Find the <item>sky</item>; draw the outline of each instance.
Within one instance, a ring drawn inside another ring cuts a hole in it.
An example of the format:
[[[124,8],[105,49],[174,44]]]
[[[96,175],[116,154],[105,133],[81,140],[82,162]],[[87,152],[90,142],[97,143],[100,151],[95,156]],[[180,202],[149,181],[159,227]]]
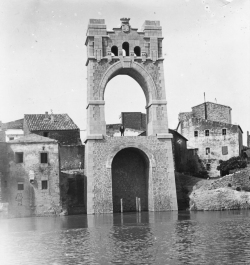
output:
[[[23,118],[23,114],[40,114],[46,111],[56,113],[68,113],[81,130],[83,137],[86,129],[87,67],[85,66],[87,59],[87,53],[85,43],[88,23],[91,18],[104,18],[108,29],[120,26],[120,18],[125,17],[130,18],[130,25],[140,30],[145,20],[159,20],[161,24],[164,38],[163,43],[165,82],[169,127],[173,129],[177,127],[179,113],[191,111],[191,107],[204,102],[204,91],[206,96],[206,101],[215,102],[232,107],[232,120],[234,124],[239,124],[244,132],[244,144],[246,144],[246,133],[250,128],[250,0],[172,0],[104,0],[0,0],[0,99],[0,119],[3,123]],[[140,111],[145,113],[145,97],[140,86],[131,78],[126,76],[117,76],[108,83],[105,93],[105,111],[106,123],[120,123],[119,116],[122,111]]]

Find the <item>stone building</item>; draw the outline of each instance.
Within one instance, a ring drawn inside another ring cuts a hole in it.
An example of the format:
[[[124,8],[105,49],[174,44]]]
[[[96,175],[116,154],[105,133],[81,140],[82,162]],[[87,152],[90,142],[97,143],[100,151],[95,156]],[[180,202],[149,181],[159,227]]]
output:
[[[46,111],[45,114],[28,114],[24,115],[24,121],[23,125],[24,135],[32,133],[53,139],[58,140],[61,144],[66,145],[76,145],[81,144],[80,131],[78,127],[68,115],[69,114],[49,114]]]
[[[0,202],[6,206],[6,213],[8,217],[40,216],[53,215],[57,215],[61,213],[67,214],[86,213],[85,201],[86,191],[86,177],[84,177],[84,145],[72,145],[63,146],[56,140],[35,134],[29,134],[14,140],[0,143],[0,175],[1,179],[0,186]]]
[[[4,159],[6,164],[2,164],[0,170],[2,174],[2,201],[8,203],[8,213],[9,217],[41,216],[61,213],[59,182],[59,146],[57,141],[46,137],[39,136],[35,134],[29,134],[18,139],[10,141],[3,146],[1,146],[1,153],[5,153]]]
[[[90,19],[87,31],[86,45],[88,58],[86,63],[88,75],[87,96],[87,133],[85,149],[85,171],[87,179],[87,214],[120,212],[122,199],[124,211],[136,211],[136,197],[141,199],[141,210],[158,211],[177,210],[176,193],[171,136],[168,131],[168,127],[163,63],[162,44],[162,29],[159,21],[145,21],[141,31],[131,26],[128,18],[122,18],[120,27],[113,28],[113,30],[107,30],[104,19]],[[146,136],[107,137],[106,126],[104,108],[105,103],[104,98],[105,89],[108,82],[118,75],[128,75],[138,82],[145,94],[147,114]]]
[[[197,153],[204,166],[208,171],[210,177],[215,177],[220,175],[220,173],[217,169],[220,160],[227,160],[232,157],[241,155],[242,149],[243,148],[242,137],[243,132],[240,126],[238,125],[231,124],[231,108],[217,103],[206,102],[197,106],[193,107],[191,112],[179,113],[179,120],[180,123],[179,130],[184,137],[188,139],[187,147],[197,149]]]

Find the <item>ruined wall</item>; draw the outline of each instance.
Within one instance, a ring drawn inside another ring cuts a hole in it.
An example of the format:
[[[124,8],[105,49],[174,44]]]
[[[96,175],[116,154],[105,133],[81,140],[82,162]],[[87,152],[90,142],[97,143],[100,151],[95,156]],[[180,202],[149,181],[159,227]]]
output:
[[[206,104],[207,114],[207,120],[222,122],[227,123],[231,123],[231,108],[227,106],[222,105],[210,102],[206,102],[194,107],[192,107],[192,113],[194,117],[198,118],[205,119],[205,106]]]
[[[61,170],[80,169],[84,169],[84,162],[85,150],[85,146],[83,145],[72,146],[68,145],[62,145],[59,147],[60,159],[60,168]]]
[[[153,136],[143,137],[129,137],[106,137],[102,140],[94,141],[89,140],[86,145],[86,152],[92,152],[93,156],[86,157],[85,165],[88,173],[88,204],[87,208],[88,213],[113,213],[112,190],[111,161],[119,150],[132,147],[136,148],[147,154],[152,166],[149,173],[148,188],[148,207],[149,211],[164,211],[177,209],[175,184],[174,175],[172,147],[170,139],[159,139]]]
[[[62,144],[65,145],[77,145],[81,144],[80,133],[80,131],[78,130],[60,130],[62,131],[56,130],[58,131],[48,131],[49,133],[49,138],[54,139],[58,141]],[[42,136],[43,136],[44,131],[32,131],[32,133]]]
[[[58,147],[58,143],[35,143],[23,144],[9,143],[7,151],[8,153],[8,163],[9,171],[7,179],[8,185],[9,216],[12,217],[35,216],[41,216],[58,214],[61,210],[59,184],[59,168]],[[48,163],[40,163],[40,152],[48,152]],[[15,152],[23,152],[23,163],[16,163],[15,158]],[[47,189],[42,189],[42,181],[47,181]],[[18,190],[18,184],[23,184],[23,190]],[[30,176],[34,175],[34,182],[30,183]]]
[[[189,118],[181,121],[181,134],[188,139],[187,144],[188,148],[198,148],[197,154],[202,161],[206,169],[208,163],[210,166],[209,175],[214,178],[220,174],[216,169],[219,164],[219,160],[227,160],[232,157],[240,155],[240,148],[239,150],[240,143],[239,136],[241,136],[241,133],[237,125],[211,121],[207,120],[193,118]],[[227,154],[222,154],[222,147],[227,147]],[[226,135],[222,135],[222,129],[226,129]],[[209,130],[209,136],[205,136],[205,130]],[[206,155],[206,148],[210,148],[210,153]],[[194,131],[198,131],[198,135],[196,138],[194,135]]]

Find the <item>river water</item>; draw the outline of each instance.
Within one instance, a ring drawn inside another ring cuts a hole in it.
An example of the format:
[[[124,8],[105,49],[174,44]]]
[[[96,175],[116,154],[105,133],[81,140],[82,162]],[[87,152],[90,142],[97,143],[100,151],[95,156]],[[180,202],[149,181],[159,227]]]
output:
[[[13,219],[0,219],[0,265],[30,264],[34,265],[89,264],[250,264],[250,211],[223,211],[221,212],[167,212],[155,213],[151,212],[116,214],[112,215],[85,215],[58,217],[19,218]]]

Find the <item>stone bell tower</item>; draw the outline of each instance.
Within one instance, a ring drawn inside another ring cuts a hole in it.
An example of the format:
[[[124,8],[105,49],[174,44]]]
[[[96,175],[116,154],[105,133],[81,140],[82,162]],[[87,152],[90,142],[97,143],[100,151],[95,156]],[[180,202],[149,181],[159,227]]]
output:
[[[116,180],[116,171],[112,169],[113,158],[122,150],[126,149],[138,151],[144,157],[147,170],[146,177],[145,208],[150,211],[158,211],[177,210],[175,182],[171,139],[172,135],[168,133],[167,104],[165,90],[162,48],[162,29],[159,21],[145,21],[141,31],[131,26],[129,18],[121,18],[121,26],[110,31],[107,30],[104,19],[90,19],[87,32],[86,46],[88,59],[86,63],[88,74],[87,101],[87,128],[85,165],[87,180],[87,213],[111,213],[115,210],[114,205],[119,203],[114,195],[114,184]],[[104,97],[105,89],[108,82],[117,75],[127,75],[135,79],[141,87],[145,95],[147,116],[147,136],[133,137],[107,137],[104,108],[105,104]],[[132,190],[129,195],[121,195],[124,197],[128,196],[133,197],[136,192]],[[125,175],[134,179],[130,172]]]

